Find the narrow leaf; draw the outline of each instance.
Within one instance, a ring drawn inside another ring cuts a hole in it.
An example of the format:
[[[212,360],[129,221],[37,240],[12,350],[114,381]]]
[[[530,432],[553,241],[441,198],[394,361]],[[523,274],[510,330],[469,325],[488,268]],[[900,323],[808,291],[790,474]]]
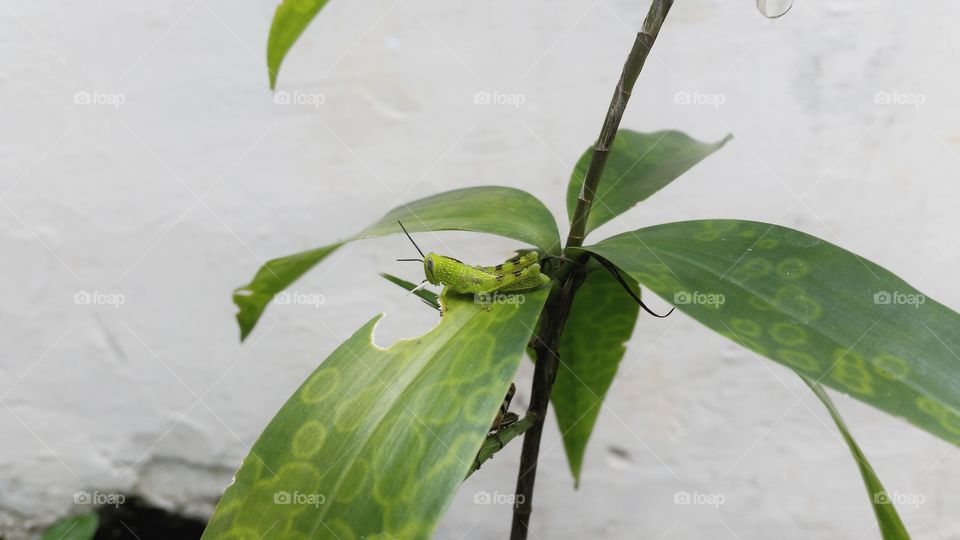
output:
[[[423,302],[432,307],[439,310],[440,306],[438,300],[438,295],[431,291],[425,289],[415,290],[414,294],[420,298]],[[385,273],[379,273],[380,276],[408,291],[414,291],[417,287],[417,285],[398,277]]]
[[[710,328],[757,353],[781,363],[813,379],[906,420],[956,445],[960,438],[960,316],[881,267],[824,240],[788,228],[749,221],[707,220],[664,224],[615,236],[585,249],[605,257],[666,300]]]
[[[524,303],[478,306],[470,296],[440,295],[445,311],[437,326],[421,337],[401,340],[384,350],[372,343],[377,316],[336,349],[289,399],[260,436],[219,504],[202,539],[250,538],[265,539],[429,538],[474,461],[520,362],[532,330],[549,292],[546,288],[524,293]]]
[[[678,131],[662,131],[651,133],[643,133],[619,129],[602,175],[586,226],[587,233],[623,213],[661,189],[708,156],[722,147],[731,137],[729,136],[718,142],[710,144],[700,142]],[[591,158],[592,148],[584,153],[576,164],[568,185],[567,200],[568,217],[572,218]]]
[[[801,379],[807,384],[828,410],[857,463],[859,469],[869,496],[882,536],[884,540],[911,540],[907,531],[886,491],[866,457],[860,449],[828,394],[819,384],[805,376],[800,375]]]
[[[271,90],[275,88],[280,67],[285,57],[293,45],[313,19],[326,4],[328,0],[282,0],[275,12],[268,40],[267,58],[270,86]]]
[[[484,186],[449,191],[399,206],[362,232],[336,243],[269,261],[259,270],[250,283],[234,290],[234,303],[240,308],[237,315],[242,341],[249,335],[271,299],[346,242],[367,238],[402,233],[396,221],[401,220],[409,232],[456,230],[489,233],[515,239],[535,246],[547,253],[557,253],[559,248],[559,235],[554,217],[539,200],[525,191],[506,187]],[[405,254],[414,248],[407,244]]]
[[[586,448],[604,399],[626,350],[625,344],[632,334],[640,308],[608,271],[598,268],[589,273],[586,280],[578,290],[559,345],[560,365],[551,395],[568,462],[577,487]]]

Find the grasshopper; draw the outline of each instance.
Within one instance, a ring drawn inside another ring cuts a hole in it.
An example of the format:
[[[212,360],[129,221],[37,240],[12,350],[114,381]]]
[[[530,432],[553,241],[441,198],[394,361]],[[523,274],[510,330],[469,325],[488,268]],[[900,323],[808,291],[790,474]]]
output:
[[[432,252],[425,255],[406,230],[398,219],[400,227],[420,254],[421,259],[398,259],[398,261],[422,262],[424,266],[425,279],[415,291],[429,284],[442,285],[456,293],[481,295],[485,294],[519,292],[538,288],[549,283],[551,279],[540,272],[539,254],[536,250],[523,252],[504,262],[495,266],[470,266],[454,258],[441,255]]]
[[[497,436],[500,430],[509,426],[515,423],[519,420],[519,416],[515,413],[509,412],[509,408],[516,391],[516,386],[512,382],[495,418],[488,431],[489,435]],[[503,443],[498,437],[501,447],[503,447]]]
[[[496,439],[501,450],[505,446],[504,442],[500,437],[500,431],[514,424],[519,421],[519,416],[515,413],[509,412],[509,408],[516,391],[516,386],[512,382],[498,412],[487,432],[487,438],[492,437]],[[474,469],[478,470],[481,468],[480,453],[478,453],[475,459]]]

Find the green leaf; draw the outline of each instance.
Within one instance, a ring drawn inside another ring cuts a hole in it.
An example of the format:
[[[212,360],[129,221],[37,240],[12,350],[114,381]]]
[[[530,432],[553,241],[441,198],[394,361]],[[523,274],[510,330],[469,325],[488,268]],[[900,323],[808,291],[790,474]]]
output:
[[[235,290],[233,298],[239,309],[237,316],[242,340],[248,336],[272,298],[346,242],[367,238],[402,233],[396,221],[401,220],[409,232],[456,230],[495,234],[518,240],[535,246],[547,253],[558,254],[560,240],[555,220],[547,208],[535,197],[524,191],[507,187],[484,186],[449,191],[399,206],[362,232],[336,243],[269,261],[258,271],[250,283]],[[414,250],[413,246],[405,245],[404,250]]]
[[[664,187],[722,146],[733,137],[729,136],[718,142],[710,144],[700,142],[678,131],[662,131],[651,133],[643,133],[619,129],[602,175],[586,226],[586,234],[630,209]],[[579,158],[569,181],[567,195],[567,215],[572,219],[592,155],[592,147]]]
[[[862,477],[882,535],[883,540],[911,540],[908,533],[885,489],[872,467],[854,439],[831,399],[822,386],[807,377],[800,375],[801,379],[807,384],[828,410],[856,461]]]
[[[416,290],[417,285],[415,284],[393,275],[385,273],[379,273],[380,276],[408,291],[415,291],[414,294],[420,298],[423,302],[432,307],[439,310],[440,306],[438,300],[438,295],[432,291],[424,289]]]
[[[275,12],[268,39],[267,58],[270,86],[271,90],[275,88],[277,76],[281,65],[287,53],[312,20],[327,3],[327,0],[282,0]]]
[[[43,533],[42,540],[89,540],[93,539],[97,531],[99,524],[99,516],[94,512],[68,517],[58,522],[46,529]]]
[[[277,539],[364,538],[428,538],[472,465],[522,358],[525,347],[548,294],[547,287],[524,293],[524,303],[478,306],[471,296],[440,295],[445,311],[437,326],[421,337],[401,340],[384,350],[371,343],[374,326],[380,317],[374,318],[336,349],[289,399],[260,436],[218,506],[202,539],[249,538]]]
[[[626,349],[625,344],[633,332],[640,307],[606,270],[596,269],[589,273],[586,280],[578,290],[559,345],[560,364],[551,397],[571,472],[578,487],[585,450],[607,391],[610,387]]]
[[[749,221],[707,220],[664,224],[615,236],[585,249],[605,257],[666,300],[710,328],[740,344],[816,380],[908,421],[956,445],[960,440],[960,315],[926,296],[890,272],[854,254],[818,238],[788,228]]]

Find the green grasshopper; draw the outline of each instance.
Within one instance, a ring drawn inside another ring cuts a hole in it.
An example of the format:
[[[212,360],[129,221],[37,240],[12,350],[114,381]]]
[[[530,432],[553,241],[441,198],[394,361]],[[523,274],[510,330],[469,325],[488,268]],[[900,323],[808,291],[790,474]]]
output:
[[[539,255],[538,251],[525,251],[497,266],[470,266],[454,258],[432,253],[424,254],[399,220],[400,227],[420,254],[421,259],[398,259],[398,261],[423,262],[426,279],[413,291],[418,290],[428,284],[442,285],[456,293],[481,295],[486,294],[518,292],[535,289],[550,283],[550,278],[540,272]]]
[[[538,288],[549,283],[551,279],[540,272],[539,254],[536,250],[521,252],[516,256],[496,266],[470,266],[456,259],[434,253],[424,254],[398,219],[399,226],[423,258],[417,259],[396,259],[400,261],[423,262],[426,279],[410,292],[415,292],[429,284],[437,285],[441,284],[455,293],[480,295],[519,292]],[[612,275],[621,286],[641,307],[645,311],[656,318],[665,318],[673,312],[673,307],[666,315],[660,315],[652,311],[631,288],[615,265],[599,255],[590,254],[598,263]],[[564,261],[570,261],[562,257],[557,257]]]

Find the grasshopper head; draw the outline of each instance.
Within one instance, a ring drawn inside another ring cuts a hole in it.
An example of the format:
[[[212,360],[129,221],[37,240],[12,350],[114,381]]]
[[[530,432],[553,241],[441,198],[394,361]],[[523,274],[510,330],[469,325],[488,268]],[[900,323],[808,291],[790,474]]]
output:
[[[440,281],[437,275],[437,269],[439,265],[440,256],[434,253],[429,253],[424,258],[424,270],[427,281],[434,285],[438,285]]]

